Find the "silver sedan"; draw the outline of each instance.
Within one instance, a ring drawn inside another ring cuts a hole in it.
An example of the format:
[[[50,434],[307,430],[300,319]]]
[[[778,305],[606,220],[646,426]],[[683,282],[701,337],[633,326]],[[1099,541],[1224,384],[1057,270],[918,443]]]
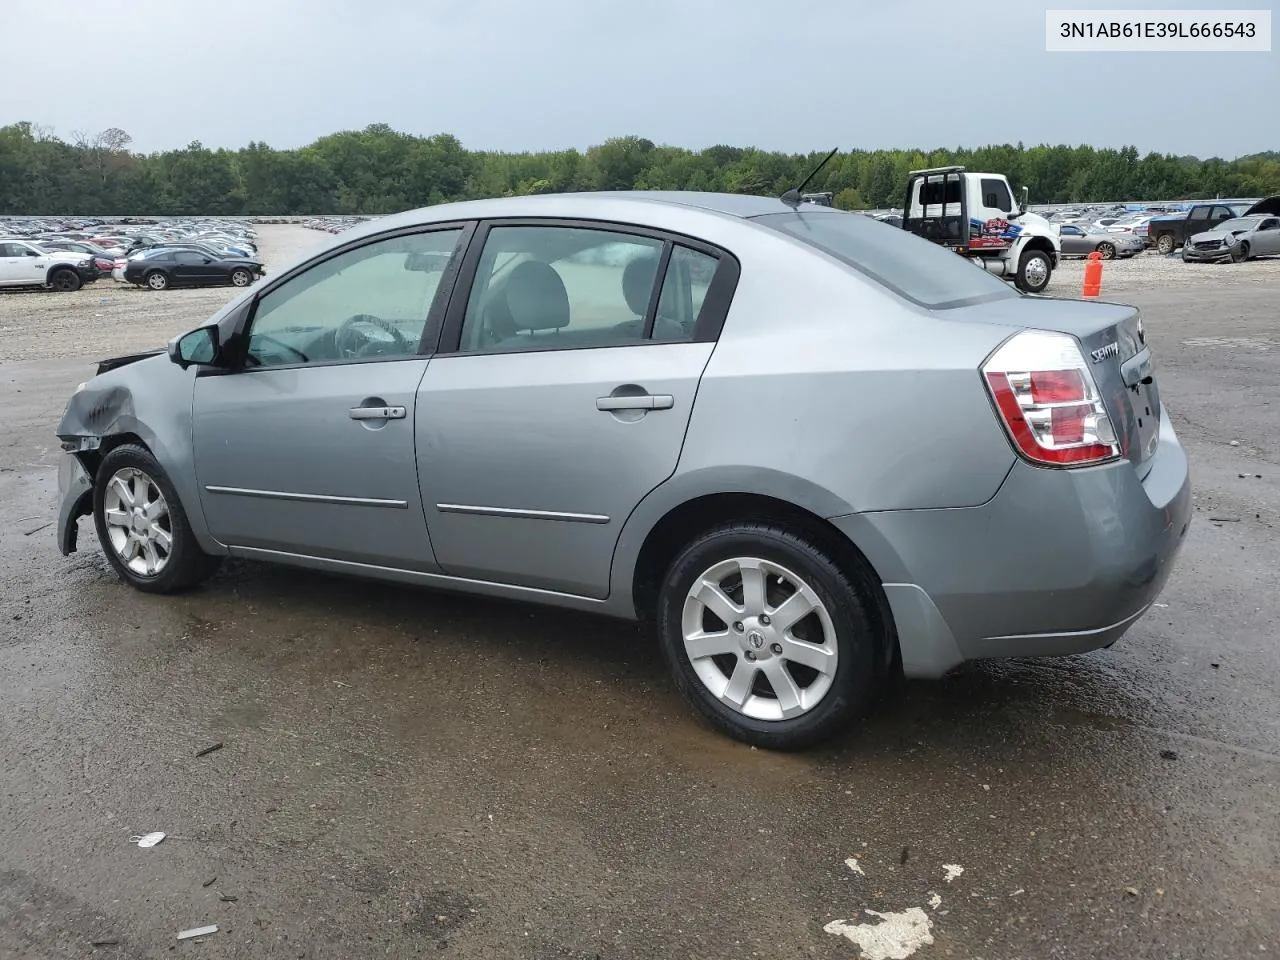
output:
[[[135,589],[164,594],[196,586],[231,556],[652,621],[679,690],[720,731],[767,748],[799,748],[829,735],[868,708],[893,673],[935,678],[970,658],[1072,654],[1113,644],[1157,599],[1192,517],[1187,460],[1162,401],[1141,317],[1131,306],[1024,296],[951,252],[873,219],[814,205],[738,195],[634,193],[507,198],[436,206],[362,224],[237,298],[207,322],[153,354],[108,360],[71,398],[57,431],[63,447],[57,536],[64,555],[77,549],[78,518],[89,514],[113,570]]]
[[[1106,228],[1090,225],[1064,224],[1059,227],[1060,232],[1061,254],[1065,257],[1084,257],[1097,250],[1105,260],[1134,256],[1145,249],[1145,241],[1129,233],[1117,232],[1109,232]]]
[[[1280,255],[1280,217],[1267,215],[1251,215],[1221,222],[1211,230],[1193,235],[1183,247],[1182,258],[1185,262],[1202,262],[1228,259],[1234,262],[1242,262],[1257,256]]]

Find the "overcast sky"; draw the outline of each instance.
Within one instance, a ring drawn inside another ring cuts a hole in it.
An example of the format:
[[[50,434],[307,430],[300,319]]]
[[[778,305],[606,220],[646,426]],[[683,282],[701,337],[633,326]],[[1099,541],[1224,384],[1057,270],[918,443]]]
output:
[[[1270,8],[1273,1],[1032,0],[403,0],[129,0],[122,4],[72,4],[52,29],[47,2],[0,0],[0,125],[24,119],[50,126],[60,136],[118,125],[142,152],[180,147],[195,139],[209,146],[239,147],[252,140],[293,148],[335,131],[381,122],[416,135],[450,131],[471,149],[534,150],[589,146],[611,136],[636,134],[660,143],[699,148],[719,143],[792,151],[1013,143],[1083,143],[1227,158],[1280,147],[1280,54],[1069,54],[1045,52],[1045,8]]]

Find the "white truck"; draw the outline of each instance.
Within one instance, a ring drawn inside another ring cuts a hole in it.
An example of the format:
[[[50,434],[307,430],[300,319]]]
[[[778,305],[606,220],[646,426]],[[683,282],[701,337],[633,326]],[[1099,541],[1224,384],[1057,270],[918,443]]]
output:
[[[967,172],[963,166],[950,166],[910,171],[901,227],[967,257],[987,271],[1015,283],[1023,292],[1040,293],[1046,288],[1060,258],[1061,247],[1057,229],[1044,218],[1025,210],[1026,192],[1024,187],[1022,204],[1016,203],[1008,179],[1001,174]]]

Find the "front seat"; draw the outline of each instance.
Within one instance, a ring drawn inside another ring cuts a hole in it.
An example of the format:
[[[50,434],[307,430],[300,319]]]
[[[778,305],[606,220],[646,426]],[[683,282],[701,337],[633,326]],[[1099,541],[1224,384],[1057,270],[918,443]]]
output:
[[[570,303],[565,286],[557,271],[549,265],[540,261],[525,261],[514,268],[492,306],[488,317],[490,329],[501,346],[516,346],[529,343],[535,332],[549,330],[558,331],[570,323]]]

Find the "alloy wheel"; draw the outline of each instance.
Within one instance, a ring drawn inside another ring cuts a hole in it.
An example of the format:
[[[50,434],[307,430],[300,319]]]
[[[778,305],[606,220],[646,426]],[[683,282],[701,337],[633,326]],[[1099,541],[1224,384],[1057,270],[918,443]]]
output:
[[[137,576],[152,577],[158,575],[172,558],[173,536],[169,507],[163,494],[150,476],[135,467],[124,467],[113,474],[106,486],[103,504],[103,512],[110,544],[120,561]]]
[[[795,573],[773,562],[753,557],[736,557],[715,564],[695,579],[686,596],[682,613],[683,647],[697,677],[712,695],[733,710],[752,719],[770,721],[788,720],[811,711],[831,690],[838,663],[838,647],[831,615],[814,589]]]

